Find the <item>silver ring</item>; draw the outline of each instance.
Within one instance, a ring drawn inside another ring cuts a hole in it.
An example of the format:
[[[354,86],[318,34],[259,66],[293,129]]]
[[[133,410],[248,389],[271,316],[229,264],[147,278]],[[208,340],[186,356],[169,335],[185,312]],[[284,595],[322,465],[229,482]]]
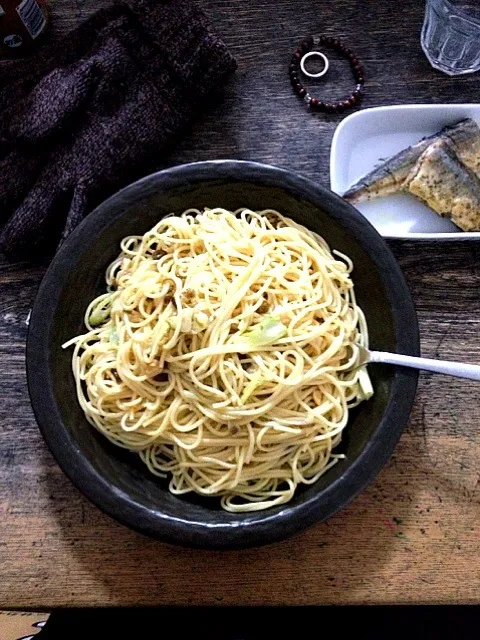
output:
[[[312,51],[307,53],[301,58],[300,65],[301,71],[307,76],[313,78],[317,78],[321,77],[327,73],[329,66],[329,62],[327,57],[323,53],[316,51]],[[308,58],[314,56],[321,58],[324,62],[324,68],[319,72],[314,74],[306,71],[305,66],[305,62]]]

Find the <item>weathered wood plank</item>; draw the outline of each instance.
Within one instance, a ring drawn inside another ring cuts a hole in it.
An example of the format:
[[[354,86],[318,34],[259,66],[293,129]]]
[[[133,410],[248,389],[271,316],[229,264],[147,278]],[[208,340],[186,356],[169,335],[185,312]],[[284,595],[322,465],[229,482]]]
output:
[[[49,607],[67,605],[204,604],[289,604],[414,602],[479,603],[480,573],[474,562],[480,545],[479,473],[480,445],[480,390],[474,383],[423,374],[411,420],[393,458],[372,485],[340,514],[289,541],[258,550],[220,554],[177,549],[147,539],[120,526],[85,500],[63,475],[43,444],[30,408],[26,386],[23,354],[26,330],[24,322],[44,270],[23,264],[0,265],[0,496],[0,607]],[[295,169],[327,186],[330,141],[341,116],[312,116],[292,94],[286,74],[287,61],[300,38],[319,29],[345,39],[360,57],[367,71],[367,106],[412,102],[471,102],[480,92],[480,75],[451,79],[430,69],[418,43],[424,3],[405,0],[399,13],[393,0],[364,3],[348,0],[324,3],[312,0],[265,0],[255,3],[233,3],[229,0],[203,0],[202,4],[237,57],[240,68],[215,104],[199,118],[167,163],[226,157],[255,159]],[[480,299],[479,249],[473,245],[412,244],[396,242],[391,245],[407,277],[418,309],[424,354],[480,363],[479,323]],[[72,28],[81,19],[106,2],[59,0],[53,5],[54,37]],[[325,96],[334,97],[350,89],[350,74],[337,64],[332,70],[336,86],[325,85]],[[0,73],[19,72],[18,64],[0,63]]]

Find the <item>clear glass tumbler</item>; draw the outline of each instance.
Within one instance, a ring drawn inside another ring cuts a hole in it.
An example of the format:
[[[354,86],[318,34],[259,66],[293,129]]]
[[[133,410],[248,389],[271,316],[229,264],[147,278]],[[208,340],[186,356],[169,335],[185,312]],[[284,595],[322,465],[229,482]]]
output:
[[[480,0],[426,0],[425,17],[421,37],[422,47],[428,59],[433,67],[449,75],[457,75],[470,73],[480,70]]]

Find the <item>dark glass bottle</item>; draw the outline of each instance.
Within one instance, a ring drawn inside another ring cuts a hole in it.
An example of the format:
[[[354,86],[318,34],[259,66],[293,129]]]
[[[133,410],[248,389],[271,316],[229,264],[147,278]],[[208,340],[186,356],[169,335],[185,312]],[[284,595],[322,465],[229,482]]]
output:
[[[0,0],[0,55],[10,57],[24,56],[32,51],[46,31],[48,22],[47,0]]]

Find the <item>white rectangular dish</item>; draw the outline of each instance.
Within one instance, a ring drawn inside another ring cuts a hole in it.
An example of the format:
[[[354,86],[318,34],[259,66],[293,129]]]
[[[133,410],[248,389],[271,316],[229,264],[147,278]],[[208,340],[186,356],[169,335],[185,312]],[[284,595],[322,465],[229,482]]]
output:
[[[469,117],[480,123],[480,104],[450,104],[424,105],[420,104],[379,107],[362,110],[345,118],[337,128],[333,138],[330,157],[330,169],[331,189],[341,196],[352,185],[388,158],[425,137],[441,130],[444,126],[453,124],[464,118]],[[410,195],[393,195],[354,205],[377,229],[383,237],[413,240],[480,240],[480,232],[462,232],[450,220],[441,217]]]

